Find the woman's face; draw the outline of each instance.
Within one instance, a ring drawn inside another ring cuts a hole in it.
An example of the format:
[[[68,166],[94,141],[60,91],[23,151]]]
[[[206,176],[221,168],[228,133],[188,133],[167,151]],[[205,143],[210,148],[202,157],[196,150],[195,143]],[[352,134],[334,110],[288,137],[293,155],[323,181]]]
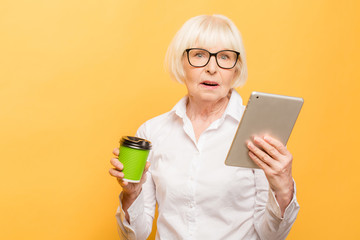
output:
[[[236,75],[236,68],[229,69],[225,69],[221,68],[217,65],[216,60],[214,56],[211,57],[209,62],[206,66],[202,67],[194,67],[189,64],[186,53],[183,58],[183,63],[185,74],[185,78],[184,82],[188,90],[189,97],[195,101],[206,102],[217,102],[222,99],[227,97],[232,85],[234,79]],[[225,49],[220,44],[212,48],[203,48],[210,52],[215,53]]]

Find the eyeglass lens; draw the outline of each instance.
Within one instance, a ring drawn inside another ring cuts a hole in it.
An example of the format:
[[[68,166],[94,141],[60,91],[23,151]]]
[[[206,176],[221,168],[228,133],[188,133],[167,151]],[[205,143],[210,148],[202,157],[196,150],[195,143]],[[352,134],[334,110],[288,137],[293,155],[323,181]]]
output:
[[[198,67],[202,67],[206,65],[209,62],[210,58],[210,52],[204,49],[192,49],[188,51],[188,55],[189,63],[193,66]],[[236,52],[228,50],[224,50],[217,53],[216,54],[216,60],[219,67],[224,68],[233,68],[237,60],[237,56],[238,56]]]

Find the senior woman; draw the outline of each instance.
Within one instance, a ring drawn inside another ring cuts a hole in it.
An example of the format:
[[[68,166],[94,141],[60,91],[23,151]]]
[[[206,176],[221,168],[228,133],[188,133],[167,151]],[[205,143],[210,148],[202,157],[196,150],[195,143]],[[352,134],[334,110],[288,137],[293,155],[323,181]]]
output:
[[[145,122],[138,130],[137,136],[152,141],[153,148],[140,183],[130,183],[123,180],[122,165],[117,159],[119,149],[114,150],[115,157],[110,160],[113,167],[108,172],[118,180],[123,189],[120,195],[120,205],[116,214],[120,238],[126,239],[146,239],[151,231],[157,202],[158,206],[158,214],[156,239],[227,239],[285,239],[296,218],[299,208],[296,198],[294,182],[292,176],[292,156],[283,144],[270,136],[256,137],[248,142],[249,154],[252,159],[261,169],[251,169],[226,166],[224,162],[244,110],[242,99],[234,88],[245,83],[247,76],[247,69],[244,49],[239,31],[230,19],[220,15],[203,15],[192,18],[185,23],[175,36],[167,51],[166,61],[171,77],[186,85],[188,94],[178,102],[171,111]]]

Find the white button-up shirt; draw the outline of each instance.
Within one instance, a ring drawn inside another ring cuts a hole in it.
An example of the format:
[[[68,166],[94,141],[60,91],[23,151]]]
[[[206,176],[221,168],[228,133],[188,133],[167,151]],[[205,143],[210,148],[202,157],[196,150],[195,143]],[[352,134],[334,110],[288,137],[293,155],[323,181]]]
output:
[[[168,240],[183,239],[212,240],[253,239],[285,239],[296,218],[299,208],[295,195],[286,209],[283,218],[274,195],[262,170],[226,166],[224,162],[241,118],[244,110],[241,96],[234,89],[227,107],[221,118],[213,122],[202,134],[197,142],[193,129],[192,124],[186,114],[187,97],[182,98],[171,111],[147,121],[138,129],[137,136],[150,140],[153,146],[148,159],[151,163],[142,191],[138,197],[128,210],[130,218],[130,224],[126,221],[124,212],[121,207],[121,202],[116,215],[118,224],[119,235],[123,239],[146,239],[151,232],[156,203],[158,204],[157,232],[156,239]]]

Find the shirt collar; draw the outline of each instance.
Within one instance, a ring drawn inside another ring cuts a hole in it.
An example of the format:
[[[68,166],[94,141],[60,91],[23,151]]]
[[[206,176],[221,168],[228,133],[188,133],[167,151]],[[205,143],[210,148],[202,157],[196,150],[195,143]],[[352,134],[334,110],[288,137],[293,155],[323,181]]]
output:
[[[235,119],[235,120],[240,121],[245,108],[243,105],[243,101],[241,97],[238,92],[234,89],[230,90],[232,91],[231,97],[229,101],[228,105],[224,113],[224,117],[228,115]]]
[[[241,97],[237,92],[235,89],[231,89],[232,93],[227,107],[222,117],[223,119],[227,116],[229,116],[233,118],[238,121],[240,121],[244,110],[245,108],[243,105],[243,101]],[[173,112],[181,118],[184,118],[186,115],[186,105],[188,100],[188,96],[184,96],[173,108],[170,112]]]

